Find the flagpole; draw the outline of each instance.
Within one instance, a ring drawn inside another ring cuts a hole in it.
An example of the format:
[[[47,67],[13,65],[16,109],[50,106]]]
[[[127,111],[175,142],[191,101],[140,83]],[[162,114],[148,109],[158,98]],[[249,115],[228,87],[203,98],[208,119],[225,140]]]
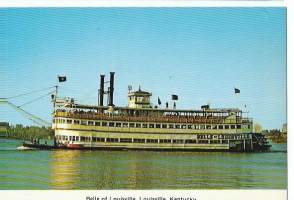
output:
[[[59,76],[57,76],[57,78],[55,88],[55,92],[54,105],[54,114],[56,111],[56,103],[58,92],[58,88]]]
[[[235,131],[237,135],[237,114],[239,109],[238,108],[238,96],[240,93],[240,89],[239,89],[235,87],[234,86],[235,100],[235,107],[236,111],[235,124]]]

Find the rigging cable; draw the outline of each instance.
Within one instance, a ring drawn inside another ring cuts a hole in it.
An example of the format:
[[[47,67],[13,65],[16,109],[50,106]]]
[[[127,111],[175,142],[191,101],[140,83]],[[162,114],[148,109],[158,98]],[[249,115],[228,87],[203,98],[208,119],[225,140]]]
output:
[[[47,96],[54,93],[56,91],[52,91],[46,94],[36,98],[27,102],[22,104],[23,105],[17,106],[19,108],[23,106],[34,102]]]
[[[54,88],[55,88],[55,86],[51,86],[51,87],[44,88],[42,89],[36,90],[29,92],[17,95],[6,98],[7,99],[11,99],[23,96],[35,93],[42,91],[48,90]]]

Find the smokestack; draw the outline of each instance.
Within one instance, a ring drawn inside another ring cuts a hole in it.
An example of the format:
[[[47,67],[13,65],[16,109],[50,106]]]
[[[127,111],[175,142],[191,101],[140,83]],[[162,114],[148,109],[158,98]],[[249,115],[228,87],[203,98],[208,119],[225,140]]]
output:
[[[111,106],[114,106],[113,101],[114,84],[114,76],[115,72],[110,72],[110,79],[109,94],[109,104],[107,105]]]
[[[103,106],[104,94],[104,79],[105,75],[100,75],[100,83],[99,96],[98,101],[99,99],[99,106]]]

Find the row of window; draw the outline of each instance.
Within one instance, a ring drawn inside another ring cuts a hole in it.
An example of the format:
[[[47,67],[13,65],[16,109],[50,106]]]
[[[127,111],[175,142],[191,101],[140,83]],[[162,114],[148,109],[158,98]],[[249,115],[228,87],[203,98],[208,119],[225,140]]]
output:
[[[236,125],[208,125],[180,124],[165,124],[155,123],[157,124],[151,123],[137,123],[129,122],[131,123],[125,122],[117,122],[97,121],[76,120],[68,119],[57,118],[52,122],[60,123],[73,124],[82,125],[95,126],[112,127],[116,127],[121,128],[119,127],[128,128],[151,128],[172,129],[192,129],[201,130],[210,129],[208,130],[215,129],[220,129],[218,130],[225,129],[241,129],[241,125],[240,124]],[[250,129],[250,125],[248,125],[249,130]]]
[[[211,143],[220,143],[217,141],[223,141],[226,143],[227,139],[246,139],[250,138],[250,135],[197,135],[197,139],[153,139],[133,138],[111,138],[95,137],[77,136],[73,136],[57,135],[55,139],[64,141],[68,141],[95,142],[110,142],[131,143],[171,143],[180,144],[187,143],[185,144],[201,143],[205,143],[202,141],[209,141],[209,140],[206,139],[213,139],[209,142]]]

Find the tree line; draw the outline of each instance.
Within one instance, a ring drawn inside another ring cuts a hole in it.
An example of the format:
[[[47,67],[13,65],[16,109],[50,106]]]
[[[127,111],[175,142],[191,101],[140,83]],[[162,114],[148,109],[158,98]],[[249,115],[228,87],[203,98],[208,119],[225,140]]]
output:
[[[11,138],[27,140],[31,140],[35,138],[47,140],[52,140],[54,137],[54,132],[51,128],[32,126],[24,126],[20,124],[18,124],[16,125],[10,126],[7,128],[6,135],[7,138]]]

